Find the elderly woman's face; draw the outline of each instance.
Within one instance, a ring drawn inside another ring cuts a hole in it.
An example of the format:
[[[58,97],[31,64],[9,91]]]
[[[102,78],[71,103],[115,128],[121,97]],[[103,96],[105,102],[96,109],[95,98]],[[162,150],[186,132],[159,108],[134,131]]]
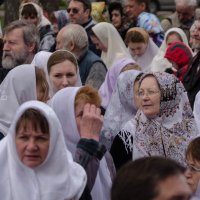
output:
[[[74,86],[76,85],[77,77],[77,72],[76,67],[71,61],[67,60],[66,60],[63,62],[59,63],[52,66],[51,67],[49,74],[50,81],[54,92],[55,93],[60,90],[66,87]]]
[[[49,147],[50,138],[49,137],[49,133],[43,133],[40,129],[36,130],[35,130],[31,121],[29,121],[26,125],[26,130],[25,127],[25,122],[20,124],[17,132],[15,141],[16,143],[16,148],[19,158],[23,164],[31,168],[34,168],[42,164],[43,162],[46,158],[48,153]]]
[[[139,88],[139,90],[138,94],[140,98],[140,107],[144,114],[149,118],[153,118],[157,116],[159,114],[160,110],[160,103],[161,95],[159,87],[156,79],[152,76],[148,76],[143,79]]]

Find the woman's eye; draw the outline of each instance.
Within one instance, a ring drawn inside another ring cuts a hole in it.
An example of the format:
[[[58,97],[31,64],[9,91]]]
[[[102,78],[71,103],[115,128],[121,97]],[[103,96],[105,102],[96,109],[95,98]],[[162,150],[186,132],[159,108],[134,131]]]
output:
[[[58,78],[62,78],[62,75],[60,74],[55,74],[54,77]]]
[[[72,77],[76,75],[71,73],[70,74],[66,74],[66,77]]]
[[[18,135],[18,139],[25,141],[28,140],[28,137],[23,135],[19,136]]]

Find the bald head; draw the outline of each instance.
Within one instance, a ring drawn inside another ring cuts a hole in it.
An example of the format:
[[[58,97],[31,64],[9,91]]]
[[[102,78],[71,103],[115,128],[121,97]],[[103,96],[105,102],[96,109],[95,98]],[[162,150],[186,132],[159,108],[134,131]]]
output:
[[[74,53],[75,54],[79,53],[88,49],[88,37],[86,32],[84,28],[81,26],[77,24],[69,24],[62,28],[59,32],[56,39],[56,49],[66,49]]]

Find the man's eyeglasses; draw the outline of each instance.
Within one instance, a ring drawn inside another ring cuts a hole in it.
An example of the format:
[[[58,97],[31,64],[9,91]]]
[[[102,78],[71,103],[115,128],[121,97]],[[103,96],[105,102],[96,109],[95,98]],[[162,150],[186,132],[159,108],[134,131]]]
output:
[[[150,97],[160,92],[161,91],[155,90],[153,90],[149,89],[145,91],[141,90],[138,91],[138,96],[140,97],[144,97],[146,94],[149,98]]]
[[[195,166],[189,164],[188,163],[186,167],[189,171],[190,169],[190,172],[200,172],[200,168],[195,167]]]
[[[68,8],[67,11],[68,13],[73,12],[71,13],[76,14],[80,11],[76,8]]]

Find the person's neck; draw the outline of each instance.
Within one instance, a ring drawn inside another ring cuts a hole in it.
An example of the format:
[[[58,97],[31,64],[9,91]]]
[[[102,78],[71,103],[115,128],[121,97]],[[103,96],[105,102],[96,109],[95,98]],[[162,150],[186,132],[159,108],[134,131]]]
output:
[[[36,54],[30,53],[32,54],[29,54],[24,64],[31,64],[32,61],[35,55]]]

